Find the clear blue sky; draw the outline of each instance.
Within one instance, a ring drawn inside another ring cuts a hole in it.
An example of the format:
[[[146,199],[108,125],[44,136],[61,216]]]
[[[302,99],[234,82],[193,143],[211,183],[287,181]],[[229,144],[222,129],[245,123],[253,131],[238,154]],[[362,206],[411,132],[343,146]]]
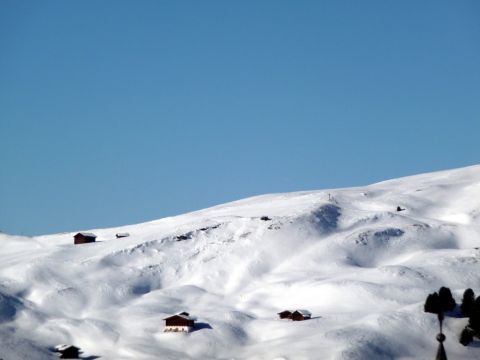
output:
[[[31,235],[128,224],[160,218],[258,194],[362,185],[390,178],[480,163],[480,1],[277,1],[2,1],[0,8],[0,231]]]

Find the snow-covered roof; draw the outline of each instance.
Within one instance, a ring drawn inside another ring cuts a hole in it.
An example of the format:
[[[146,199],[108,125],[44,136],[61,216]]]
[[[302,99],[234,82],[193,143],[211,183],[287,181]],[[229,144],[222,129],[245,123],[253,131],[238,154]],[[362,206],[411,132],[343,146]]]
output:
[[[87,232],[80,232],[76,234],[79,235],[79,234],[84,236],[87,237],[92,237],[96,238],[97,236],[95,234]]]
[[[312,315],[311,312],[307,311],[309,310],[301,309],[297,309],[296,311],[302,315],[305,316],[310,316]]]
[[[193,321],[197,320],[197,318],[193,316],[188,315],[187,317],[187,315],[183,315],[177,314],[179,316],[185,319],[189,320],[193,320]]]
[[[175,316],[178,316],[183,318],[187,320],[191,320],[196,321],[197,319],[196,317],[188,315],[184,315],[180,312],[181,313],[178,313],[174,315],[168,317],[163,320],[165,320]]]
[[[287,309],[277,313],[280,314],[288,312],[292,313],[297,312],[304,316],[311,316],[311,312],[308,312],[310,311],[304,309],[300,309],[292,310]]]
[[[122,232],[124,233],[117,233],[116,236],[119,237],[127,237],[131,235],[127,232]]]
[[[70,348],[74,348],[79,349],[79,348],[73,345],[60,344],[56,346],[55,345],[55,350],[60,351],[58,352],[64,351]]]

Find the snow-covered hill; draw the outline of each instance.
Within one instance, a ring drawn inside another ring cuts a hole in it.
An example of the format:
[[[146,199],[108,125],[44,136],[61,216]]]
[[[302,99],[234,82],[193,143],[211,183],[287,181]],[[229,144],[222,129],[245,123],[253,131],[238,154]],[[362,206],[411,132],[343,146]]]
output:
[[[466,168],[402,178],[365,187],[259,196],[179,216],[118,228],[89,230],[98,236],[96,244],[72,245],[74,232],[30,238],[0,234],[0,359],[55,359],[49,348],[59,343],[72,343],[85,350],[85,357],[106,359],[432,359],[436,350],[437,322],[435,316],[422,312],[426,295],[442,286],[449,286],[458,302],[467,286],[480,291],[480,165]],[[451,359],[480,359],[480,341],[464,348],[456,339],[467,319],[447,317],[445,323],[447,353]],[[162,318],[180,311],[187,311],[199,318],[199,329],[189,334],[164,333]],[[277,319],[277,311],[304,307],[313,313],[312,321],[294,322]],[[129,232],[131,237],[115,239],[117,232]],[[405,209],[397,213],[397,205]]]

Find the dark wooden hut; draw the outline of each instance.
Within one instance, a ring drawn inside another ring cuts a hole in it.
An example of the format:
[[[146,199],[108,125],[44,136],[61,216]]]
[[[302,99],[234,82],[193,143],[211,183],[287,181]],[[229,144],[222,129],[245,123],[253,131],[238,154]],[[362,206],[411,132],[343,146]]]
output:
[[[292,313],[293,312],[289,310],[285,310],[283,311],[278,313],[280,319],[291,319]]]
[[[305,310],[296,310],[292,313],[291,318],[294,321],[301,321],[306,320],[311,318],[311,314],[309,311]]]
[[[77,347],[73,345],[60,345],[55,348],[56,352],[60,353],[59,358],[66,359],[78,359],[80,355],[80,348]]]
[[[165,319],[165,327],[164,332],[191,332],[195,325],[195,318],[191,316],[186,312],[182,312],[166,318]]]
[[[278,314],[280,319],[290,319],[294,321],[301,321],[306,320],[311,318],[311,314],[309,311],[305,310],[297,310],[293,311],[289,310],[285,310],[279,313]]]
[[[95,242],[96,240],[96,235],[92,233],[82,232],[80,232],[75,235],[74,236],[74,244],[81,244]]]

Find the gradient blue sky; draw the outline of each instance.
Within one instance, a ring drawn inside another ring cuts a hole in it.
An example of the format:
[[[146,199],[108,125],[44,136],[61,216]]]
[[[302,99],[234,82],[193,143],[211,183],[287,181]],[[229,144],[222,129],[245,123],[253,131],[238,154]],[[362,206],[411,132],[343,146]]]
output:
[[[480,1],[123,1],[0,1],[0,231],[31,235],[128,224],[160,218],[258,194],[361,185],[395,177],[479,163],[480,145]]]

